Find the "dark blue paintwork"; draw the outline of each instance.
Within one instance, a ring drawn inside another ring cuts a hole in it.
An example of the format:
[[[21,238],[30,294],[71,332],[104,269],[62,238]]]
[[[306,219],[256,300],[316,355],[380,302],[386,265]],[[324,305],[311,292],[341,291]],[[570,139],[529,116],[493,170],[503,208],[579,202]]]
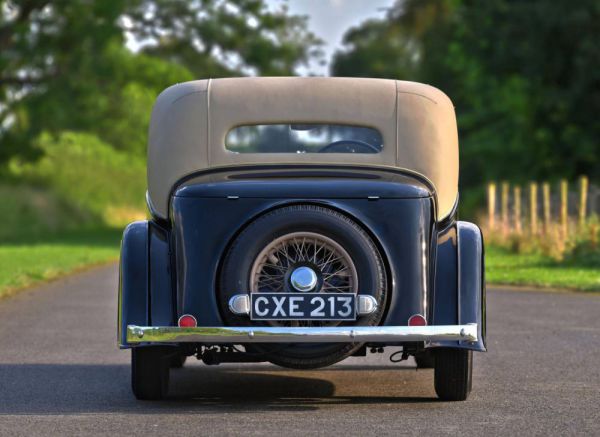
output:
[[[457,323],[458,317],[458,274],[457,237],[456,226],[453,224],[438,234],[437,241],[435,271],[434,291],[431,302],[430,323],[440,325],[453,325]]]
[[[126,346],[126,328],[128,324],[146,325],[150,322],[149,317],[149,295],[148,278],[149,274],[148,263],[148,229],[149,225],[147,221],[139,221],[129,224],[124,231],[121,247],[118,308],[118,341],[120,346]]]
[[[361,224],[379,246],[385,260],[389,279],[389,297],[383,325],[406,325],[410,315],[425,314],[430,324],[479,323],[481,340],[473,344],[453,342],[433,345],[485,350],[485,298],[483,272],[483,246],[479,230],[473,225],[451,219],[442,224],[435,222],[435,195],[426,181],[400,171],[363,168],[254,166],[218,172],[212,171],[183,180],[173,192],[169,222],[141,222],[130,225],[124,233],[121,264],[120,303],[120,330],[128,324],[155,325],[175,325],[178,316],[185,313],[194,315],[201,326],[223,326],[216,293],[220,264],[228,246],[242,229],[260,215],[280,206],[302,203],[317,204],[338,210]]]
[[[222,326],[216,296],[218,269],[224,252],[240,230],[259,215],[278,207],[301,203],[313,203],[342,211],[363,225],[378,241],[388,262],[390,278],[390,298],[385,325],[406,325],[409,317],[417,313],[422,314],[425,310],[426,295],[431,288],[428,268],[431,232],[432,198],[412,199],[383,199],[372,201],[365,199],[323,199],[317,202],[311,199],[278,199],[248,198],[231,199],[174,197],[172,205],[174,237],[177,263],[177,292],[182,304],[180,312],[194,315],[200,324],[206,326]],[[368,289],[360,292],[369,293]]]
[[[161,326],[171,326],[175,324],[176,320],[176,297],[174,293],[173,280],[171,274],[172,268],[171,263],[172,259],[170,251],[170,233],[165,229],[151,222],[149,228],[149,263],[150,267],[149,276],[150,304],[150,321],[152,325]]]
[[[365,199],[369,196],[377,196],[384,198],[408,199],[413,198],[427,198],[431,196],[431,190],[424,183],[401,174],[388,172],[363,170],[359,171],[297,169],[293,171],[260,171],[256,170],[234,171],[199,176],[188,180],[175,191],[175,196],[197,198],[207,197],[214,198],[223,198],[229,196],[289,199],[300,198],[304,199],[355,198]]]
[[[433,318],[432,323],[436,325],[448,325],[474,323],[478,324],[478,341],[474,343],[460,342],[439,342],[430,346],[458,347],[480,351],[486,351],[486,314],[483,241],[480,229],[475,224],[460,221],[453,224],[439,234],[436,261],[436,272],[434,294],[432,302],[433,312]]]
[[[478,342],[473,344],[461,342],[461,347],[479,350],[486,350],[486,308],[484,254],[484,248],[481,230],[474,224],[460,221],[457,223],[458,239],[459,278],[458,287],[459,311],[458,316],[459,324],[478,323]]]

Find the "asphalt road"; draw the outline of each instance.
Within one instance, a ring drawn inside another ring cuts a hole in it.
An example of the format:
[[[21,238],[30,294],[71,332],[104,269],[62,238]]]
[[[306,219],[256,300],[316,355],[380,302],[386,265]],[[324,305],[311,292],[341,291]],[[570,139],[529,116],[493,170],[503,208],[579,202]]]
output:
[[[492,290],[488,292],[489,353],[476,355],[473,393],[467,402],[445,403],[435,399],[432,370],[415,370],[412,360],[401,365],[389,363],[389,352],[348,360],[332,368],[315,371],[291,371],[268,365],[225,365],[210,367],[194,362],[182,369],[173,371],[170,399],[159,402],[136,402],[129,388],[129,351],[119,351],[115,344],[117,267],[111,266],[93,270],[0,301],[0,435],[79,435],[83,434],[172,435],[313,435],[485,434],[525,435],[600,435],[600,295]]]

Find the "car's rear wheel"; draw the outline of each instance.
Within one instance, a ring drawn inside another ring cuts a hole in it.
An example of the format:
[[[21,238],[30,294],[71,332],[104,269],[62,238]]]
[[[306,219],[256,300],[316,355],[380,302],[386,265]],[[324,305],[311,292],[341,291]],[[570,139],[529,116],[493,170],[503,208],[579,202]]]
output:
[[[473,358],[471,350],[445,348],[435,349],[435,369],[434,373],[435,389],[437,394],[440,399],[450,401],[462,401],[467,399],[472,387],[472,370]]]
[[[308,267],[318,278],[317,286],[307,292],[352,293],[370,294],[378,301],[378,309],[370,315],[359,317],[356,322],[318,322],[314,321],[268,322],[270,326],[323,326],[352,325],[370,326],[379,324],[385,308],[386,294],[386,275],[382,258],[377,247],[367,233],[351,219],[333,210],[315,205],[296,205],[278,209],[263,215],[246,227],[231,245],[225,257],[222,269],[218,297],[223,317],[228,324],[236,326],[261,325],[266,323],[251,322],[247,317],[236,316],[228,310],[229,299],[235,294],[245,291],[254,293],[286,291],[295,292],[291,284],[293,273],[299,267]],[[341,344],[258,345],[247,348],[253,352],[265,354],[269,361],[282,366],[296,368],[317,368],[333,364],[347,357],[361,347],[359,343]]]
[[[161,346],[151,346],[147,347],[132,348],[131,363],[131,371],[132,389],[136,398],[142,400],[156,400],[164,398],[168,392],[169,378],[169,365],[173,353],[172,348]]]

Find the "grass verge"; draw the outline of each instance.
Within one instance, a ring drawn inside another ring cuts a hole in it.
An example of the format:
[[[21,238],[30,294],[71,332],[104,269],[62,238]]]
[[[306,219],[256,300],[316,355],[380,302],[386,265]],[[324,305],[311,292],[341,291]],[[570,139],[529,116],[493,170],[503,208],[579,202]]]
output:
[[[19,289],[62,276],[91,265],[101,264],[118,259],[119,253],[119,244],[122,233],[122,229],[112,228],[96,228],[83,230],[64,232],[40,238],[28,238],[24,237],[10,242],[0,244],[0,297],[7,295]]]
[[[486,279],[489,284],[510,285],[526,285],[544,287],[561,288],[582,291],[600,291],[600,267],[588,266],[579,266],[575,264],[560,263],[542,255],[534,254],[516,254],[504,249],[492,246],[486,246]]]

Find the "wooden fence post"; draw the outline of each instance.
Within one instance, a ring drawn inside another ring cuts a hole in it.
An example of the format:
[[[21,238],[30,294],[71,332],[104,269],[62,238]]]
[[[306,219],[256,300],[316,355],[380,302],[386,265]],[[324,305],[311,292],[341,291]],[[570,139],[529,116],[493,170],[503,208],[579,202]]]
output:
[[[563,178],[560,183],[561,212],[560,217],[561,230],[563,238],[566,238],[568,234],[568,182]]]
[[[580,178],[580,184],[579,189],[580,187],[579,200],[579,227],[581,228],[585,225],[586,215],[587,200],[589,180],[585,175]]]
[[[530,185],[530,227],[531,234],[535,235],[538,231],[537,222],[537,196],[538,186],[536,182],[532,182]]]
[[[488,223],[489,231],[494,231],[495,227],[495,217],[496,195],[496,183],[488,183]]]
[[[514,204],[514,228],[517,235],[521,235],[522,231],[521,210],[521,187],[517,185],[514,188],[513,198]]]
[[[550,232],[551,218],[551,208],[550,185],[548,182],[544,182],[542,186],[543,192],[543,207],[544,229],[544,233],[548,236]]]
[[[506,182],[502,182],[501,187],[501,208],[502,230],[503,237],[507,237],[509,230],[509,213],[508,209],[509,199],[509,184]]]

